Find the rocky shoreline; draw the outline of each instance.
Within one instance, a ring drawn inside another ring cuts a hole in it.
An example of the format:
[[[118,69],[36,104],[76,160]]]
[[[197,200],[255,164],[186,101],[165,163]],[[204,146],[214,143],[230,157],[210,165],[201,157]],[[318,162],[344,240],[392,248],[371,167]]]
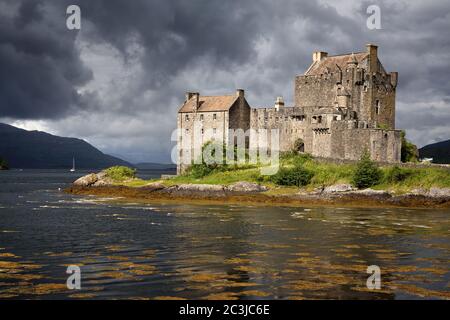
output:
[[[104,173],[87,175],[77,180],[66,192],[82,195],[92,195],[106,197],[114,197],[146,202],[176,201],[191,202],[211,202],[221,204],[279,205],[294,206],[298,205],[319,206],[382,207],[450,208],[450,189],[432,188],[428,190],[418,189],[406,194],[396,194],[387,191],[370,189],[356,190],[351,185],[343,184],[334,185],[308,192],[300,189],[297,193],[285,194],[270,193],[267,187],[254,183],[242,181],[229,185],[183,184],[167,186],[160,182],[153,182],[141,187],[131,187],[114,184]]]

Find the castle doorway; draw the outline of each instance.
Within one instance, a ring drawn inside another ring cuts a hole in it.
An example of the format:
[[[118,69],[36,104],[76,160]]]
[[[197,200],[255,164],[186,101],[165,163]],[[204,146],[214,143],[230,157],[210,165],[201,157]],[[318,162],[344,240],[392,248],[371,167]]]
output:
[[[304,141],[300,138],[299,138],[295,140],[294,145],[294,149],[295,151],[303,153],[304,151]]]

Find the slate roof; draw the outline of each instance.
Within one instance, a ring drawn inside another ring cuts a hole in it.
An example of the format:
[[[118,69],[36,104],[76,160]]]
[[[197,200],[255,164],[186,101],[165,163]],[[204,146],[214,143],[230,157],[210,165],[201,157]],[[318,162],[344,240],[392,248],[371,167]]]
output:
[[[236,95],[226,95],[222,96],[199,96],[199,107],[196,112],[202,112],[223,111],[228,111],[233,105],[238,98]],[[185,102],[181,107],[178,112],[181,113],[189,113],[195,111],[195,97],[192,98]]]
[[[359,53],[338,55],[325,57],[321,61],[315,62],[310,66],[305,75],[317,75],[329,73],[333,73],[338,71],[337,64],[343,71],[346,69],[347,63],[355,59],[360,64],[368,56],[368,52],[361,52]]]

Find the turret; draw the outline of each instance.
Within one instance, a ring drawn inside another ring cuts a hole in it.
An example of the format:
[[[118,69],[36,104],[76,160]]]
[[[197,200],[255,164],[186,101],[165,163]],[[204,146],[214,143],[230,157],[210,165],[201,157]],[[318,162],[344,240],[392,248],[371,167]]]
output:
[[[395,88],[396,88],[398,81],[398,72],[391,72],[390,75],[391,85]]]
[[[338,107],[343,108],[348,108],[349,106],[350,94],[344,89],[338,89],[337,96],[337,101]]]

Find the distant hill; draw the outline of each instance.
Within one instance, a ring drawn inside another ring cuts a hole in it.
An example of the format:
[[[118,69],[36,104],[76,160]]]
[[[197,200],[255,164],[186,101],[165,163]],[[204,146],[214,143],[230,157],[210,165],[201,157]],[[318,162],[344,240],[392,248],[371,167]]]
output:
[[[419,152],[420,158],[433,158],[433,163],[441,163],[450,164],[450,140],[445,140],[447,141],[443,141],[436,143],[427,145],[419,149]]]
[[[6,124],[0,123],[0,157],[6,160],[10,168],[62,168],[67,169],[71,168],[73,156],[75,158],[76,164],[76,168],[93,169],[109,167],[115,165],[133,166],[129,163],[120,159],[103,153],[85,141],[80,139],[55,136],[41,131],[29,131],[17,128]]]
[[[152,163],[139,163],[134,165],[136,168],[144,170],[174,170],[176,169],[176,165],[174,164],[170,164]]]

